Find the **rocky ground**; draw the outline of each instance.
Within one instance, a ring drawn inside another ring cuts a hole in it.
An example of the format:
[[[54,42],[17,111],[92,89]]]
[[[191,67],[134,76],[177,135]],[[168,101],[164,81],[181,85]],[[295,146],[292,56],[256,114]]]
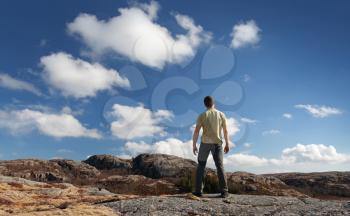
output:
[[[101,203],[138,197],[133,195],[120,195],[111,193],[111,192],[93,187],[77,187],[67,183],[52,183],[50,184],[32,181],[16,177],[0,176],[0,215],[27,215],[25,216],[34,215],[42,216],[51,215],[113,215],[115,214],[112,209],[98,204]]]
[[[189,194],[162,195],[156,196],[141,196],[114,194],[105,190],[92,187],[79,187],[64,183],[52,183],[50,184],[26,180],[18,177],[12,177],[0,176],[0,215],[36,215],[40,216],[49,215],[66,215],[70,216],[81,215],[153,215],[161,216],[176,215],[350,215],[350,201],[328,201],[309,198],[278,196],[254,195],[240,195],[232,194],[227,198],[220,198],[215,194],[206,195],[200,199]]]
[[[143,198],[132,199],[106,203],[105,206],[112,208],[115,213],[119,213],[123,215],[155,215],[159,216],[180,215],[278,215],[282,216],[289,215],[350,215],[350,202],[340,201],[323,201],[312,198],[283,197],[277,196],[253,195],[231,195],[227,198],[218,198],[213,195],[207,195],[206,197],[199,199],[192,198],[186,195],[154,196]]]
[[[179,215],[216,215],[220,214],[229,215],[349,215],[350,189],[350,172],[296,173],[285,173],[260,175],[244,172],[238,172],[226,173],[230,193],[234,195],[227,199],[208,197],[198,200],[186,195],[193,190],[196,165],[195,161],[169,155],[159,154],[142,154],[132,159],[124,159],[109,155],[94,155],[83,161],[77,161],[60,159],[50,160],[26,159],[6,161],[0,161],[0,215],[116,215],[120,214]],[[206,169],[205,193],[218,193],[218,182],[214,169]]]

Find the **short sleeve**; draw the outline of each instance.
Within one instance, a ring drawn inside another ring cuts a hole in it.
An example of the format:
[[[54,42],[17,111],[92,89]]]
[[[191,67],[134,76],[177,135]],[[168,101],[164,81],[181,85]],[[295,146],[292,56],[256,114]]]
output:
[[[199,115],[197,119],[197,123],[196,121],[197,126],[202,126],[202,115]]]

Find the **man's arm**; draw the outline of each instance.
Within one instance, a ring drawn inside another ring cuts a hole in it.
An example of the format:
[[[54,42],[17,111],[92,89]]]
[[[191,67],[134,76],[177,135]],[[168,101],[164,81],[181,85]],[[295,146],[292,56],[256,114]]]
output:
[[[228,153],[230,149],[229,145],[228,132],[226,127],[223,129],[225,142],[226,143],[224,148],[224,152],[227,153]]]
[[[223,119],[222,126],[224,135],[225,143],[224,152],[227,153],[228,153],[230,149],[229,144],[229,138],[226,122],[226,118],[224,114],[223,115]]]
[[[196,143],[197,145],[198,135],[199,137],[199,132],[201,128],[201,124],[200,126],[197,122],[195,129],[193,133],[192,142],[193,140],[193,151],[194,155],[196,155],[198,151],[197,147]]]

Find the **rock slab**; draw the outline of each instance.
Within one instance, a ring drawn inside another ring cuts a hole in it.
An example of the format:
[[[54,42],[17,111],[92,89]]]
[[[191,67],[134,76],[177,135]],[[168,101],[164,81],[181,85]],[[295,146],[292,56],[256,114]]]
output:
[[[191,199],[186,195],[152,196],[148,197],[117,201],[115,202],[105,203],[104,206],[112,208],[116,212],[120,213],[123,215],[155,215],[159,216],[178,215],[274,215],[278,216],[291,215],[350,215],[350,202],[346,201],[328,201],[311,198],[304,198],[258,195],[230,195],[229,197],[224,199],[213,196],[208,196],[198,200],[194,199]]]

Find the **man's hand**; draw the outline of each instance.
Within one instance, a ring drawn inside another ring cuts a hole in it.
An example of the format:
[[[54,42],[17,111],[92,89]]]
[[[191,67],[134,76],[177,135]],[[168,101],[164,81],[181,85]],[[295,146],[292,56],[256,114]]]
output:
[[[195,156],[196,154],[197,156],[198,150],[196,145],[193,145],[193,153]]]
[[[224,148],[224,153],[227,154],[229,152],[230,148],[228,143],[227,143]]]

